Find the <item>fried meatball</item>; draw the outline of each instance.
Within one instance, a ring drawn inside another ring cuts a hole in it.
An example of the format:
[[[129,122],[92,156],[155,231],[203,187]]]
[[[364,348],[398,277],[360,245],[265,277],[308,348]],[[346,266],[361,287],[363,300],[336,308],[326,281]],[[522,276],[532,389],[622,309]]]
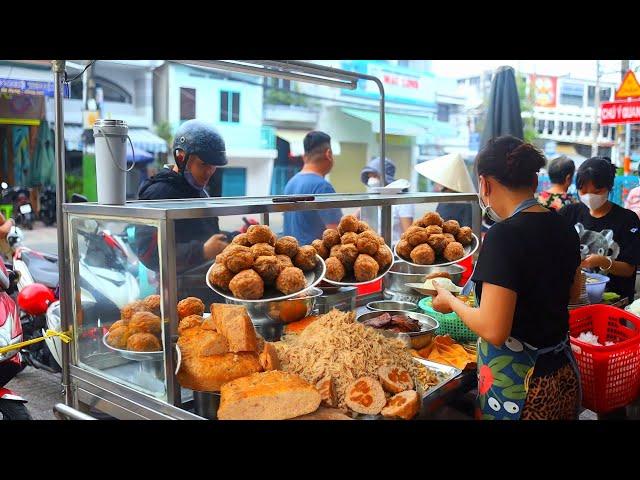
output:
[[[379,265],[381,270],[385,269],[392,264],[393,260],[393,256],[389,248],[385,246],[381,246],[373,257]]]
[[[445,222],[444,223],[442,229],[444,234],[445,233],[449,233],[455,236],[459,233],[460,229],[460,226],[458,221],[454,220],[449,220]]]
[[[457,240],[455,238],[452,234],[448,233],[443,234],[446,239],[447,239],[448,243],[450,243]]]
[[[359,252],[356,246],[352,244],[347,244],[342,246],[341,246],[336,256],[342,263],[346,270],[351,270],[356,260],[359,255]]]
[[[208,277],[210,284],[218,288],[225,290],[229,290],[229,283],[235,274],[228,269],[222,264],[215,263],[211,269]]]
[[[330,250],[332,247],[341,243],[341,239],[340,235],[337,230],[333,229],[326,229],[323,233],[322,240],[325,245]]]
[[[144,306],[146,310],[155,314],[159,316],[161,312],[161,299],[160,295],[150,295],[143,300]]]
[[[378,274],[379,269],[379,265],[374,258],[366,254],[359,254],[354,264],[354,276],[358,282],[363,282],[373,280]]]
[[[276,237],[275,233],[271,232],[271,234],[270,238],[268,242],[270,245],[275,247],[277,239],[277,235]]]
[[[417,226],[423,228],[427,227],[427,226],[421,217],[420,219],[414,220],[414,221],[411,226]]]
[[[451,242],[445,247],[443,254],[444,258],[448,261],[455,261],[461,259],[464,255],[464,249],[462,245],[458,242]]]
[[[330,249],[330,253],[329,257],[334,257],[338,256],[339,253],[341,248],[341,245],[335,245]]]
[[[426,226],[432,225],[436,225],[442,227],[443,223],[444,223],[443,220],[439,214],[435,212],[429,212],[424,215],[422,219],[422,223]]]
[[[396,251],[399,256],[404,258],[409,260],[412,249],[411,245],[405,240],[401,240],[397,243],[396,247]]]
[[[345,277],[346,271],[342,263],[338,258],[334,257],[330,257],[325,261],[326,267],[326,273],[325,277],[330,280],[334,281],[339,282]]]
[[[256,259],[261,256],[275,256],[275,248],[267,243],[257,243],[250,247],[255,260]]]
[[[442,234],[443,234],[443,230],[440,226],[434,225],[430,225],[426,227],[426,230],[429,235]]]
[[[297,254],[293,260],[294,266],[298,267],[304,271],[311,271],[316,267],[317,263],[316,251],[314,247],[309,245],[304,246],[300,247]]]
[[[430,236],[425,228],[415,227],[409,227],[405,233],[405,240],[413,247],[423,243],[427,242]]]
[[[281,254],[286,255],[293,259],[298,252],[299,246],[297,239],[291,236],[283,236],[276,241],[275,248],[275,254]]]
[[[122,327],[128,328],[128,322],[126,322],[123,320],[118,320],[111,325],[109,331],[113,330],[114,329]]]
[[[385,239],[381,236],[377,236],[377,241],[380,246],[382,246],[386,245]]]
[[[428,245],[438,254],[442,253],[449,242],[448,241],[444,234],[437,234],[435,235],[430,235],[427,241]]]
[[[327,248],[324,244],[322,240],[318,239],[316,239],[311,244],[314,248],[319,256],[324,259],[328,258],[329,254],[329,250]]]
[[[266,285],[272,285],[276,279],[281,270],[281,266],[279,260],[274,256],[262,256],[257,258],[254,263],[253,268],[260,276]]]
[[[348,233],[343,234],[341,238],[341,243],[342,245],[349,244],[356,244],[356,243],[358,239],[358,234],[354,232],[346,232]]]
[[[359,253],[370,255],[375,255],[381,245],[378,242],[377,235],[372,238],[366,234],[369,232],[364,232],[361,234],[359,234],[358,239],[356,245]]]
[[[338,227],[339,231],[343,234],[347,232],[353,232],[357,233],[359,226],[359,222],[358,218],[354,215],[345,215],[340,221]]]
[[[264,225],[251,225],[246,231],[248,241],[253,245],[260,243],[271,243],[273,233],[268,226]]]
[[[242,246],[247,246],[247,247],[251,246],[251,244],[248,239],[246,233],[240,233],[234,237],[231,243],[234,244]]]
[[[131,319],[129,323],[129,331],[132,335],[138,333],[148,333],[156,335],[160,335],[161,331],[161,318],[150,312],[136,312]]]
[[[294,266],[292,261],[290,257],[286,255],[283,255],[279,254],[281,255],[276,255],[276,259],[277,258],[281,268],[281,270],[287,267],[292,267]]]
[[[276,280],[276,287],[282,294],[288,295],[303,290],[306,286],[306,279],[302,270],[296,267],[287,267],[281,271]]]
[[[145,306],[143,301],[135,301],[124,306],[121,310],[121,319],[128,323],[132,316],[137,312],[145,311]]]
[[[427,244],[421,244],[414,248],[411,252],[410,257],[413,263],[421,265],[429,265],[434,263],[435,259],[435,253],[433,249]]]
[[[238,246],[229,254],[227,256],[225,260],[225,265],[231,272],[236,273],[251,268],[253,264],[254,258],[252,250],[248,247]]]
[[[254,300],[262,298],[264,291],[264,282],[258,273],[251,269],[247,269],[236,274],[230,282],[229,287],[233,295],[237,298],[241,299]]]
[[[122,326],[110,330],[106,339],[108,344],[113,347],[118,349],[122,349],[126,348],[127,341],[130,335],[129,330],[126,326]]]
[[[179,322],[178,329],[178,334],[181,335],[187,330],[191,328],[199,327],[205,319],[201,316],[197,315],[191,315],[184,318]]]
[[[218,254],[215,258],[215,263],[219,263],[223,264],[226,263],[226,258],[234,251],[239,247],[243,246],[241,245],[232,243],[225,247],[222,252]]]
[[[471,244],[472,240],[472,229],[469,227],[460,227],[459,233],[456,236],[456,240],[461,244],[464,246]]]
[[[160,342],[158,338],[152,334],[148,333],[137,333],[130,336],[127,341],[126,348],[127,350],[145,352],[159,351],[162,350]]]
[[[357,233],[361,233],[368,230],[371,230],[371,228],[368,224],[367,222],[360,220],[358,223],[358,228]]]
[[[180,319],[190,315],[198,315],[202,316],[205,310],[205,306],[203,302],[199,299],[195,297],[187,297],[179,302],[177,306],[178,314]]]

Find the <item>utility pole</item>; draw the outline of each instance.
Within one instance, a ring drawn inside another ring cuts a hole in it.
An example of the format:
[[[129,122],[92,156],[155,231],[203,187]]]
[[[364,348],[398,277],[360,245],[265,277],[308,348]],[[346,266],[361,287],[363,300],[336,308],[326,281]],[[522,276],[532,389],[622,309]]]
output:
[[[94,70],[95,64],[89,66],[83,74],[83,132],[82,136],[83,148],[82,171],[83,169],[83,194],[91,201],[97,201],[97,192],[95,166],[95,144],[92,127],[93,122],[99,115],[96,97],[96,86]],[[91,62],[87,60],[87,65]]]
[[[629,152],[628,148],[630,145],[630,124],[625,125],[624,133],[620,132],[622,133],[618,136],[618,143],[619,147],[624,144],[624,154],[622,154],[622,149],[618,148],[619,152],[620,152],[618,166],[623,166],[625,157],[629,156]],[[630,64],[629,60],[621,60],[621,83],[626,73],[629,69]]]
[[[594,119],[592,127],[592,133],[593,137],[592,144],[591,156],[593,157],[597,156],[598,152],[598,145],[599,125],[598,112],[600,100],[600,78],[601,74],[600,69],[600,62],[598,59],[596,62],[597,73],[596,80],[595,92],[594,107]]]

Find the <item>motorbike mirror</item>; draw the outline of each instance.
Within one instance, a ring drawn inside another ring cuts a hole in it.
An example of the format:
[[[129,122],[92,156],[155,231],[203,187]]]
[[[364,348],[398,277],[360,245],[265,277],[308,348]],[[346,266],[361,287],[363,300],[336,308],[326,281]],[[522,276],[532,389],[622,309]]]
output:
[[[88,202],[88,200],[86,196],[80,194],[74,193],[73,195],[72,193],[71,202],[74,203],[83,203]]]

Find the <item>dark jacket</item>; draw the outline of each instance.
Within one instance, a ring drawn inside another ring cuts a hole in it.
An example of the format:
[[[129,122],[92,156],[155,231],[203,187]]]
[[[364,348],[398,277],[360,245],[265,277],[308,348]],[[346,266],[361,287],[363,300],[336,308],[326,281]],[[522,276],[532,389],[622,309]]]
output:
[[[203,264],[205,260],[203,256],[203,244],[213,235],[220,232],[217,217],[205,219],[181,220],[175,222],[176,254],[177,270],[180,272]],[[139,191],[138,196],[140,200],[180,199],[191,198],[208,198],[208,194],[203,190],[197,190],[190,186],[183,176],[169,168],[165,168],[156,175],[145,181]],[[157,230],[153,227],[146,227],[138,226],[136,234],[136,245],[139,258],[146,267],[159,272],[157,241]]]

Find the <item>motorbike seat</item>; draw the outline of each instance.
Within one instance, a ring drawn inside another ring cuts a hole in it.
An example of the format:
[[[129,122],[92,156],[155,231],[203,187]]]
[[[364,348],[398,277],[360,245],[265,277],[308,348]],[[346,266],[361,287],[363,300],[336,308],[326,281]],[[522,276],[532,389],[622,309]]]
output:
[[[31,275],[36,283],[40,283],[50,288],[56,288],[59,282],[59,273],[57,261],[54,257],[34,255],[23,252],[22,259],[28,268]]]

